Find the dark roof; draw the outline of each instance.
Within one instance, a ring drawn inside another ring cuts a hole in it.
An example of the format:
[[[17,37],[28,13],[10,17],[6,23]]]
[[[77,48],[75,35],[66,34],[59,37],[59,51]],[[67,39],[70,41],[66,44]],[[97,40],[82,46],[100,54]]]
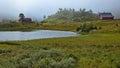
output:
[[[27,21],[31,21],[31,18],[25,18],[22,20]]]
[[[111,14],[113,13],[100,13],[98,14],[103,16],[101,17],[115,17]]]

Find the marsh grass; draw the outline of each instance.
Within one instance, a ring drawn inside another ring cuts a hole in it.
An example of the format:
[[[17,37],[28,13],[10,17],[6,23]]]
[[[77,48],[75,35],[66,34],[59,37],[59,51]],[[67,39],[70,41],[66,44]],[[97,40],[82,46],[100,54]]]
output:
[[[67,67],[72,68],[76,68],[76,66],[77,60],[72,56],[67,56],[63,53],[59,51],[50,49],[51,50],[41,50],[43,49],[39,50],[33,54],[29,53],[24,54],[20,54],[16,56],[15,56],[10,59],[6,61],[1,61],[0,67],[8,68],[9,66],[15,68],[69,68]]]

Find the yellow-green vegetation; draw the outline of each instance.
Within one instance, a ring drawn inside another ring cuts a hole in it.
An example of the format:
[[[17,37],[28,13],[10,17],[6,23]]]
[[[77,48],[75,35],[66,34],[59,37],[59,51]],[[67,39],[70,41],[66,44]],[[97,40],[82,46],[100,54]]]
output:
[[[96,23],[92,23],[98,27],[98,30],[100,27],[100,30],[95,31],[98,33],[119,33],[120,31],[120,20],[111,20],[109,21],[97,21]]]
[[[83,23],[77,28],[80,29],[84,32],[97,33],[119,33],[120,31],[120,20],[102,20],[104,21],[97,20],[99,21],[94,21]]]
[[[120,33],[119,35],[120,27],[120,21],[118,20],[117,20],[109,21],[93,21],[85,23],[91,23],[96,26],[97,26],[97,29],[95,31],[91,31],[89,34],[85,35],[81,35],[77,37],[59,38],[46,39],[42,39],[26,41],[16,41],[4,42],[0,42],[0,68],[120,68]],[[77,23],[73,24],[72,23],[68,24],[50,24],[46,23],[40,26],[43,26],[39,28],[45,29],[68,30],[75,31],[77,27],[81,26],[80,25],[80,22],[78,25]]]
[[[48,21],[44,23],[17,23],[19,22],[8,23],[0,24],[0,31],[28,31],[41,29],[50,30],[61,30],[70,31],[74,31],[75,32],[77,28],[81,26],[81,24],[85,24],[84,23],[88,24],[92,24],[92,25],[97,27],[97,30],[95,30],[91,33],[119,33],[120,31],[120,20],[109,20],[111,21],[107,20],[109,21],[105,20],[101,21],[100,20],[96,21],[84,22],[72,22],[65,20],[58,20],[54,21],[54,23],[51,23]]]
[[[45,30],[59,30],[72,31],[76,31],[76,28],[81,24],[77,23],[64,23],[60,24],[62,23],[56,23],[58,24],[54,23],[55,24],[47,23],[42,23],[44,24],[38,23],[25,23],[15,22],[13,23],[4,23],[0,24],[0,31],[29,31],[36,30],[40,30],[44,29]]]

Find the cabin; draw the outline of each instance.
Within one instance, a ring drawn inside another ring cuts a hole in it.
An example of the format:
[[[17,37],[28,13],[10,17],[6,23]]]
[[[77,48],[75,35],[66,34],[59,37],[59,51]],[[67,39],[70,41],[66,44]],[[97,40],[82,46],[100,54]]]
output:
[[[32,22],[32,19],[30,18],[22,18],[24,19],[19,19],[19,22],[23,22],[30,23]]]
[[[103,12],[105,13],[99,13],[99,19],[102,20],[113,20],[114,19],[114,15],[113,17],[112,13],[107,13]]]

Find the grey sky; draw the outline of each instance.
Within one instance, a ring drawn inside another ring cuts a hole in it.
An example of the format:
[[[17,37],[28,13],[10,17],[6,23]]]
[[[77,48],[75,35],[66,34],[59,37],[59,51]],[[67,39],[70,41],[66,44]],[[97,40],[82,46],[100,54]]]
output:
[[[22,12],[24,13],[26,17],[31,17],[35,19],[39,19],[44,15],[49,15],[55,13],[58,9],[59,8],[76,8],[74,9],[84,8],[89,9],[87,10],[91,9],[95,12],[97,13],[98,12],[112,12],[114,16],[115,15],[118,18],[120,18],[120,12],[119,14],[120,10],[120,0],[1,0],[0,5],[0,18],[4,17],[5,19],[5,17],[8,18],[13,18],[17,19],[18,18],[18,14]]]

